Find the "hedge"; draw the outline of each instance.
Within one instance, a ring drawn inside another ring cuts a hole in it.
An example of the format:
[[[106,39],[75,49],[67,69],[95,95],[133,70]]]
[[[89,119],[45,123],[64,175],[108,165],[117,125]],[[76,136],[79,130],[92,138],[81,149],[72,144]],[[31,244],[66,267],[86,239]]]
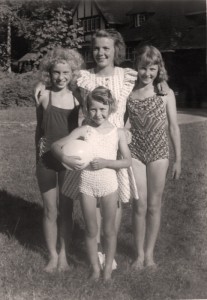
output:
[[[14,73],[12,73],[0,72],[0,109],[4,109],[17,106],[35,106],[34,100],[33,97],[33,93],[34,87],[38,80],[38,73],[37,71],[35,72],[29,72],[20,74]]]

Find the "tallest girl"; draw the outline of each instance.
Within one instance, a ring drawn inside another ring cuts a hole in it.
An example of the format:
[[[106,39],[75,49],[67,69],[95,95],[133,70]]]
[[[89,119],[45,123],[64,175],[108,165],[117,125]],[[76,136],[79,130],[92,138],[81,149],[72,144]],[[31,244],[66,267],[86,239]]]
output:
[[[117,106],[116,112],[110,113],[109,120],[115,127],[124,128],[124,116],[126,109],[126,105],[127,99],[133,88],[137,77],[137,72],[128,68],[122,68],[118,66],[125,60],[125,43],[120,33],[112,29],[107,30],[99,30],[92,36],[92,54],[95,65],[94,68],[87,70],[81,70],[77,82],[77,88],[75,92],[75,96],[81,102],[84,108],[84,100],[86,97],[88,92],[93,90],[98,86],[103,86],[111,91],[116,100]],[[119,185],[119,198],[115,224],[117,232],[120,225],[121,215],[122,210],[121,207],[121,202],[128,202],[130,198],[138,198],[135,181],[132,173],[132,169],[120,169],[117,174]],[[70,179],[74,182],[74,176],[72,179],[69,173],[69,178],[67,188],[68,192],[72,193],[72,185],[77,189],[77,184],[71,184]],[[99,250],[99,259],[102,260],[101,248]],[[100,233],[96,240],[100,246]],[[99,214],[99,209],[97,209],[97,214]],[[115,267],[114,263],[113,267]]]
[[[113,29],[106,30],[99,30],[95,32],[92,38],[92,54],[95,65],[94,69],[85,70],[81,70],[78,77],[77,82],[74,82],[74,94],[84,108],[84,103],[88,93],[98,86],[103,86],[109,89],[116,100],[117,106],[116,112],[110,114],[109,120],[114,126],[122,128],[124,127],[124,116],[126,109],[126,105],[127,99],[133,88],[137,77],[137,72],[128,68],[122,68],[118,66],[125,60],[125,43],[120,33]],[[117,232],[120,225],[121,215],[121,202],[128,202],[130,198],[137,198],[136,184],[131,169],[122,169],[118,171],[119,193],[119,200],[115,224]],[[63,189],[64,194],[73,199],[77,197],[78,190],[77,177],[73,172],[68,172]],[[35,91],[36,98],[41,89],[45,87],[42,84],[38,85]],[[98,244],[100,244],[100,229],[97,239]],[[99,257],[102,261],[102,255],[99,250]],[[97,214],[100,214],[99,209],[97,209]]]

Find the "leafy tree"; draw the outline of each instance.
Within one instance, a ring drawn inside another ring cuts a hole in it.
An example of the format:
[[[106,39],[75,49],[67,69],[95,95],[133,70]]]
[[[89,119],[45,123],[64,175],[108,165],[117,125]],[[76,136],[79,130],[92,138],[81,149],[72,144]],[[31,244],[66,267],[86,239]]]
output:
[[[83,29],[79,21],[75,24],[72,23],[72,11],[66,4],[58,3],[54,4],[52,2],[48,4],[42,3],[42,5],[37,7],[24,17],[25,26],[27,27],[27,31],[25,37],[31,41],[31,51],[37,52],[39,58],[37,64],[42,57],[47,51],[52,49],[57,46],[72,48],[80,48],[83,41]],[[53,6],[56,5],[56,7]]]
[[[4,4],[1,4],[0,17],[0,21],[1,27],[5,29],[4,30],[5,34],[4,33],[5,39],[1,42],[0,49],[0,64],[3,68],[3,69],[9,71],[7,72],[11,72],[11,46],[12,32],[12,28],[17,28],[19,32],[19,33],[24,31],[23,26],[23,24],[17,14],[19,9],[21,5],[21,1],[17,2],[11,2],[7,0],[2,3]]]

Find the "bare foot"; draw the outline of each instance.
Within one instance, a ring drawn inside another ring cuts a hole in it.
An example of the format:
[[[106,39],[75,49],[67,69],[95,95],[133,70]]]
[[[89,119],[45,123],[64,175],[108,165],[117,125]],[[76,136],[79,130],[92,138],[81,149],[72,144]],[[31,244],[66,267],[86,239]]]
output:
[[[157,264],[155,263],[153,258],[151,257],[145,257],[145,265],[147,268],[151,268],[156,269],[157,268]]]
[[[93,270],[89,278],[89,280],[94,281],[98,281],[100,277],[100,270]]]
[[[132,263],[131,268],[137,271],[140,270],[142,270],[144,267],[144,259],[142,258],[138,258]]]
[[[44,269],[44,271],[48,273],[52,273],[56,270],[58,262],[58,256],[54,256],[56,257],[51,257],[47,265]]]
[[[59,255],[58,260],[58,264],[57,266],[58,272],[65,272],[70,270],[70,266],[69,266],[65,255]]]
[[[103,275],[104,282],[109,282],[111,279],[111,275],[112,271],[111,267],[110,269],[105,267]]]

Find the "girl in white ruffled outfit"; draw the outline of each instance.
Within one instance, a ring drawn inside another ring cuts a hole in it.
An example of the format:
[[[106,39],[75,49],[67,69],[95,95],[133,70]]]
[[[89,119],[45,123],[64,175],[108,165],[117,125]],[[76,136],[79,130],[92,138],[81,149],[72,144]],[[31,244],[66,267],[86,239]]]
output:
[[[77,139],[83,140],[90,145],[93,159],[87,167],[81,171],[80,178],[79,187],[81,195],[80,201],[86,228],[86,245],[89,258],[92,268],[91,279],[96,280],[100,278],[100,267],[97,250],[97,240],[96,240],[98,228],[96,214],[97,201],[99,200],[103,219],[103,227],[105,250],[106,257],[103,275],[105,282],[111,278],[112,266],[116,248],[117,232],[115,228],[115,218],[117,209],[118,193],[118,182],[116,169],[128,168],[131,164],[131,155],[127,143],[126,135],[124,130],[116,127],[109,122],[109,116],[116,110],[115,100],[110,91],[104,87],[97,87],[86,97],[86,104],[87,116],[89,117],[90,125],[84,125],[76,129],[68,136],[56,142],[52,146],[52,151],[56,158],[73,169],[78,170],[82,170],[81,161],[78,157],[69,156],[65,155],[62,149],[67,143]],[[117,151],[119,150],[122,158],[117,160]]]

